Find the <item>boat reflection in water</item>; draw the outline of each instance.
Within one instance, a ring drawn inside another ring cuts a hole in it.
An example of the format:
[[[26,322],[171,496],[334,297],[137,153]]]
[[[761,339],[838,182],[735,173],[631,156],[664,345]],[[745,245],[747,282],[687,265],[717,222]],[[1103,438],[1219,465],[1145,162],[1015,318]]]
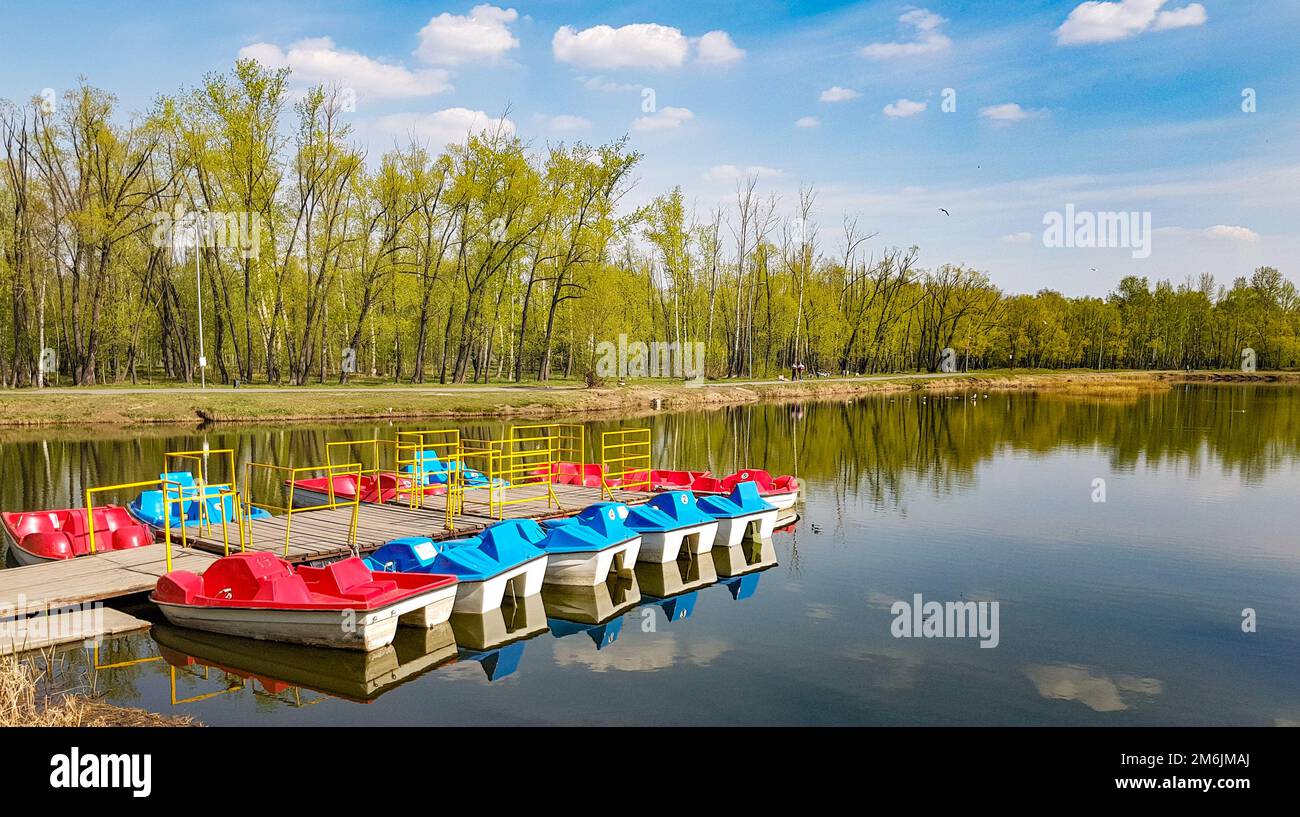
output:
[[[694,609],[698,590],[717,581],[718,575],[711,553],[700,555],[689,554],[667,563],[641,563],[636,565],[635,574],[642,593],[651,598],[653,603],[662,609],[670,622],[690,617]]]
[[[740,601],[750,597],[756,592],[762,572],[778,565],[774,544],[771,539],[760,541],[748,541],[729,548],[715,548],[712,554],[716,571],[720,579],[719,584],[727,588],[734,600]]]
[[[510,675],[517,669],[526,641],[548,630],[545,607],[540,593],[512,600],[508,599],[498,608],[482,614],[453,613],[450,620],[461,658],[479,662],[490,682]]]
[[[592,640],[598,650],[616,641],[622,630],[623,615],[640,603],[641,593],[635,575],[611,580],[592,587],[544,587],[542,593],[549,629],[553,636],[559,638],[585,632]]]
[[[152,634],[163,660],[174,669],[187,669],[195,666],[220,670],[229,676],[258,681],[267,692],[278,694],[288,688],[302,688],[360,703],[366,703],[432,669],[455,660],[457,651],[452,627],[445,623],[430,629],[400,627],[393,643],[372,651],[325,650],[309,646],[251,639],[184,628],[164,623],[153,625]]]

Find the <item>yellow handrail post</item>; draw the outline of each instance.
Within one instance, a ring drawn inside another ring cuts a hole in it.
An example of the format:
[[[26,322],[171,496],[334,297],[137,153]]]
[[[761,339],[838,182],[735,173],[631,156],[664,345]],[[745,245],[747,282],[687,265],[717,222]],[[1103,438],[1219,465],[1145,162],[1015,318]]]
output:
[[[651,452],[650,428],[632,428],[603,432],[601,439],[601,498],[614,499],[613,489],[634,490],[638,487],[645,491],[650,490]]]

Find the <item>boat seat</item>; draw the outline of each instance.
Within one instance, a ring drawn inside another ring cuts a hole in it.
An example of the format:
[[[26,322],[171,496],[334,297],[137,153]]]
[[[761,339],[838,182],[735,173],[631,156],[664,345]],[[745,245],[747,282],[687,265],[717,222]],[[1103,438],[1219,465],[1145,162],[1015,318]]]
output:
[[[116,550],[126,550],[152,544],[154,540],[153,534],[145,526],[132,524],[133,525],[118,527],[112,531],[109,549]]]
[[[20,538],[29,534],[54,532],[61,529],[60,514],[53,512],[31,512],[17,515],[18,519],[14,525],[14,531]]]
[[[315,592],[359,601],[371,599],[396,590],[398,586],[396,582],[389,580],[376,580],[372,572],[361,559],[353,557],[326,566],[318,572],[313,571],[312,588]]]
[[[159,601],[163,602],[181,604],[193,604],[197,598],[203,594],[204,582],[200,576],[189,571],[177,570],[166,574],[159,579],[154,594]]]

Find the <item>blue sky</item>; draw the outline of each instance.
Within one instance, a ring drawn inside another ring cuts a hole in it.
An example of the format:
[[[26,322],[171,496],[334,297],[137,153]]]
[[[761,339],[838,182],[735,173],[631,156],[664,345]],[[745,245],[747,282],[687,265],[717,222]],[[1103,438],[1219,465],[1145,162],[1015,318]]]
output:
[[[815,216],[824,250],[835,255],[846,214],[877,235],[869,247],[919,245],[923,264],[962,263],[981,268],[1008,291],[1055,288],[1069,294],[1103,294],[1126,273],[1175,280],[1210,271],[1223,283],[1267,263],[1295,277],[1300,256],[1300,60],[1295,57],[1300,5],[1292,0],[1131,0],[1103,3],[1008,0],[1004,2],[644,2],[420,3],[271,2],[13,4],[0,31],[0,97],[16,100],[75,84],[79,75],[117,94],[125,112],[145,110],[155,94],[194,86],[206,72],[228,70],[240,52],[294,68],[299,88],[311,78],[354,89],[356,137],[375,155],[411,134],[437,141],[506,113],[519,133],[538,147],[555,140],[605,141],[627,133],[646,157],[629,203],[641,202],[679,183],[700,213],[734,199],[737,176],[757,171],[762,191],[777,194],[788,213],[803,183],[819,191]],[[1151,256],[1136,259],[1128,248],[1045,248],[1043,218],[1071,203],[1079,210],[1151,212]],[[1255,91],[1256,111],[1241,110],[1246,88]],[[645,88],[653,89],[654,113],[643,111]],[[955,111],[944,111],[945,88],[955,92]]]

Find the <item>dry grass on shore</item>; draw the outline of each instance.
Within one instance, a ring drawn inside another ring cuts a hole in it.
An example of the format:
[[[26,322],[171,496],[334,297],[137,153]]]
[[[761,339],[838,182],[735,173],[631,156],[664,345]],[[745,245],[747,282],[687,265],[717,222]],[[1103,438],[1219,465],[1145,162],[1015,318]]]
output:
[[[44,726],[71,727],[125,726],[132,727],[161,726],[194,726],[199,724],[188,716],[171,716],[148,712],[144,710],[116,706],[95,698],[75,693],[45,693],[42,689],[43,672],[34,660],[7,656],[0,658],[0,727]]]

